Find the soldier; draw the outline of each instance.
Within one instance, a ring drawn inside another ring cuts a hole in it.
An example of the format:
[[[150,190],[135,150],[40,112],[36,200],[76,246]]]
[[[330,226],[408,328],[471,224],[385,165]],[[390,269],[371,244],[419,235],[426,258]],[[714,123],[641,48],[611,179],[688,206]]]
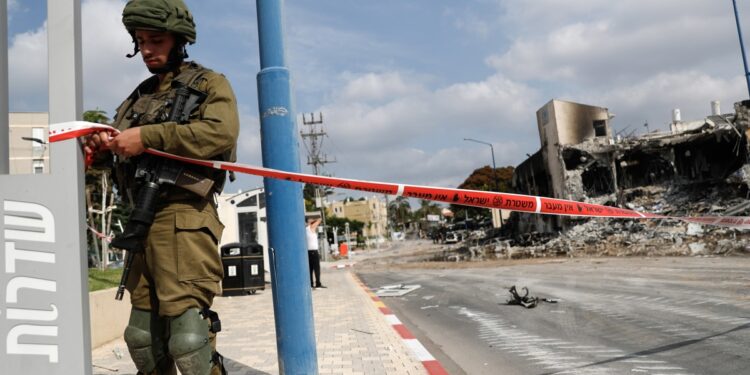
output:
[[[223,270],[217,247],[224,227],[218,219],[214,194],[222,192],[226,172],[195,166],[184,166],[189,176],[203,186],[209,186],[208,194],[202,196],[177,185],[160,185],[152,224],[143,242],[143,251],[132,253],[133,265],[127,283],[132,305],[130,320],[123,336],[139,374],[176,374],[175,364],[183,375],[225,374],[221,358],[215,350],[215,334],[218,329],[218,316],[209,310],[223,277]],[[151,155],[142,153],[147,147],[191,158],[234,161],[239,127],[236,99],[229,83],[225,77],[193,62],[184,61],[187,56],[185,46],[196,42],[196,31],[192,15],[182,0],[130,0],[124,7],[122,22],[136,44],[131,58],[140,52],[147,69],[154,75],[141,83],[117,109],[114,124],[122,133],[112,138],[106,133],[93,134],[85,142],[84,151],[89,154],[114,154],[114,167],[119,191],[133,200],[142,188],[135,173]],[[180,93],[189,92],[193,101],[198,104],[189,114],[175,109]]]

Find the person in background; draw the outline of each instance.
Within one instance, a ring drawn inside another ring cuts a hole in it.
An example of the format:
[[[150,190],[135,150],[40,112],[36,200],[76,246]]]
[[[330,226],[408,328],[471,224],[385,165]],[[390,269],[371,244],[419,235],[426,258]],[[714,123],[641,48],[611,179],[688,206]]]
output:
[[[307,218],[306,234],[310,275],[311,288],[327,288],[321,283],[320,274],[321,274],[319,244],[317,232],[317,229],[322,220],[321,218]],[[313,282],[313,275],[315,279]]]

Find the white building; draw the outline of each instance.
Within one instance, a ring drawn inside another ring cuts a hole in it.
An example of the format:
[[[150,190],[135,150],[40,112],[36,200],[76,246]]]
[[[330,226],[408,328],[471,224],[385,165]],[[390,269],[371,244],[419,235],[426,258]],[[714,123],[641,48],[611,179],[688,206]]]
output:
[[[219,196],[218,203],[218,211],[219,217],[225,228],[220,241],[219,247],[229,243],[239,242],[240,243],[248,243],[255,242],[263,246],[264,268],[266,272],[270,271],[268,252],[267,218],[266,213],[265,193],[263,188],[257,188],[253,190],[231,194],[223,194]]]
[[[48,137],[49,121],[48,113],[44,112],[15,112],[9,114],[9,156],[10,158],[9,169],[10,174],[30,174],[49,173],[49,162]]]

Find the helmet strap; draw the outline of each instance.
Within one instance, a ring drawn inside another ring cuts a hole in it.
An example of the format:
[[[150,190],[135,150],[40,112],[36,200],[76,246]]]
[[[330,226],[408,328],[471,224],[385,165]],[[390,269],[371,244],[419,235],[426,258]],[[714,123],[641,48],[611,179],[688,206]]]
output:
[[[187,54],[184,41],[178,40],[170,51],[168,56],[168,60],[164,66],[160,68],[147,68],[153,74],[162,74],[177,70],[181,65],[184,60],[187,56]]]
[[[134,32],[130,32],[131,37],[134,45],[134,49],[132,54],[126,54],[127,59],[128,58],[131,58],[135,56],[139,53],[140,50],[137,42],[135,38],[135,34]]]

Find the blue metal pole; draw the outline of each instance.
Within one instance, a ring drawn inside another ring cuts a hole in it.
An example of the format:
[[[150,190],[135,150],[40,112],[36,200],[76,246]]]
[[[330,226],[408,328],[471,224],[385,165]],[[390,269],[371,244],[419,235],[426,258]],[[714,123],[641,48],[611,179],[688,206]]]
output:
[[[270,261],[279,369],[280,374],[318,374],[313,314],[304,223],[304,211],[302,185],[293,182],[264,178],[267,207]],[[285,66],[285,57],[283,41],[282,10],[283,0],[256,0],[260,50],[261,70],[257,76],[259,108],[261,127],[263,166],[287,171],[300,172],[300,166],[295,115],[292,105],[289,70]]]
[[[743,38],[741,29],[737,7],[736,0],[733,0],[733,4],[736,22],[739,39],[743,61],[744,67],[745,76],[749,94],[750,96],[750,72],[748,69],[748,65],[745,51]]]

